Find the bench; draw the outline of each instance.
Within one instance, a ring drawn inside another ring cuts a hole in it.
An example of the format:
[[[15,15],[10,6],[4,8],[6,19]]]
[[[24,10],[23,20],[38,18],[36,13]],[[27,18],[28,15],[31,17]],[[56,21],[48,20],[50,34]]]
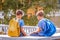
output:
[[[38,37],[31,36],[19,37],[10,37],[7,35],[0,35],[0,40],[52,40],[56,39],[54,40],[60,39],[60,33],[55,33],[53,36],[49,37],[40,37],[36,36]]]
[[[60,39],[60,28],[56,28],[57,30],[55,34],[50,37],[40,37],[36,36],[38,37],[33,36],[29,36],[21,37],[9,37],[7,34],[7,33],[8,25],[0,25],[0,27],[2,27],[3,28],[5,33],[6,33],[6,35],[0,35],[0,40],[41,40],[39,39],[44,40],[49,40]],[[39,27],[33,26],[24,26],[24,28],[25,32],[29,35],[31,32],[36,31],[36,29]]]

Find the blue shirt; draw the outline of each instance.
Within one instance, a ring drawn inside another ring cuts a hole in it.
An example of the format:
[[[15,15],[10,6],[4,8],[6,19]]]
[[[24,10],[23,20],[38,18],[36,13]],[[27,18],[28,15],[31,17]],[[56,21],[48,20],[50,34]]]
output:
[[[38,34],[38,35],[43,36],[52,36],[56,31],[55,25],[49,20],[45,18],[41,19],[38,23],[38,27],[42,29],[41,30]]]
[[[22,27],[24,26],[24,22],[21,18],[21,20],[19,20],[19,24],[21,28]],[[20,30],[20,36],[24,35],[23,34]]]
[[[38,23],[38,27],[42,29],[41,30],[38,34],[38,35],[45,36],[47,34],[44,34],[47,28],[46,27],[46,23],[44,22],[45,18],[41,19]]]
[[[19,20],[19,24],[21,28],[22,27],[24,26],[24,22],[21,18],[21,20]]]

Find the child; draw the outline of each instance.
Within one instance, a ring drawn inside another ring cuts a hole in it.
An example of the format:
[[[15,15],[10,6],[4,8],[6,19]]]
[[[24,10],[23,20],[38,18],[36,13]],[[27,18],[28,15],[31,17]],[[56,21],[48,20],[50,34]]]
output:
[[[21,28],[20,32],[20,36],[26,36],[26,34],[23,29],[24,23],[24,22],[22,18],[24,15],[23,11],[19,10],[17,10],[16,13],[16,18],[19,20],[20,30]]]
[[[24,21],[22,19],[23,16],[23,12],[21,10],[17,10],[16,13],[16,18],[13,18],[11,21],[10,19],[8,31],[8,36],[14,37],[25,36],[26,36],[26,32],[25,34],[23,27],[24,25]]]
[[[38,27],[37,31],[32,33],[31,36],[52,36],[56,31],[55,25],[49,20],[45,18],[44,17],[44,12],[42,11],[38,12],[37,13],[37,18],[39,22],[38,23]]]

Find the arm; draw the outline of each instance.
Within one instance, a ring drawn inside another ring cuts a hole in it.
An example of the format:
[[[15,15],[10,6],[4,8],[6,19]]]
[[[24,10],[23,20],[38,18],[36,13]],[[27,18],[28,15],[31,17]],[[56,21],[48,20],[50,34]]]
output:
[[[41,30],[42,29],[38,27],[36,31],[32,33],[31,34],[40,32]]]
[[[24,32],[24,28],[22,27],[21,27],[21,31],[24,35],[24,36],[28,35]]]
[[[32,32],[35,33],[39,33],[39,32],[43,30],[41,29],[45,27],[43,26],[45,26],[43,21],[39,21],[38,23],[38,27],[36,31],[37,32]]]
[[[37,33],[41,31],[41,28],[37,27],[39,28],[35,31]]]
[[[21,31],[24,35],[25,37],[26,35],[26,33],[24,31],[24,27],[23,29],[24,23],[24,21],[22,19],[20,22]]]

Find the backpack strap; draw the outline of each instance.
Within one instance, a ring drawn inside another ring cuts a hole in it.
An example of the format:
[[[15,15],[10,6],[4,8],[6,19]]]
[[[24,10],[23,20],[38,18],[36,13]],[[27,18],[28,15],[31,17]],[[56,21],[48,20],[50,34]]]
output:
[[[16,18],[12,18],[17,22],[18,22],[18,19]]]

